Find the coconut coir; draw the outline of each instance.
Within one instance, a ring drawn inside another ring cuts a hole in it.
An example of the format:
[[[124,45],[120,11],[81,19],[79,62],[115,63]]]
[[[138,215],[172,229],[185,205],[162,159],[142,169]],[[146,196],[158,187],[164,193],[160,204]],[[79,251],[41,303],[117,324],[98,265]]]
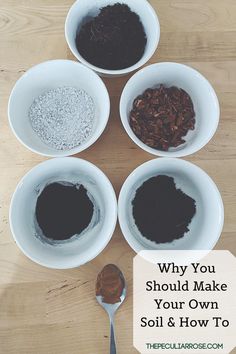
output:
[[[92,218],[94,210],[94,206],[87,193],[87,191],[83,185],[76,185],[65,182],[60,183],[56,182],[46,185],[46,186],[38,197],[36,204],[36,220],[45,237],[54,240],[65,240],[70,238],[74,235],[79,234],[88,227]]]
[[[76,45],[78,50],[82,57],[90,63],[96,66],[104,69],[113,70],[123,69],[132,66],[140,60],[144,52],[147,40],[144,29],[139,17],[136,13],[132,12],[130,8],[125,4],[116,3],[102,8],[97,16],[86,22],[78,30],[76,38]]]
[[[165,175],[159,175],[146,180],[137,190],[135,196],[132,202],[133,210],[133,216],[137,227],[144,237],[156,243],[166,243],[171,242],[176,239],[180,239],[189,230],[188,226],[196,212],[196,201],[182,191],[183,190],[177,189],[173,178]]]
[[[185,142],[184,138],[190,130],[194,130],[195,126],[195,114],[192,100],[188,93],[182,89],[173,86],[171,87],[166,87],[162,84],[157,88],[150,88],[136,98],[133,103],[133,107],[130,113],[130,126],[137,137],[144,143],[152,148],[166,151],[172,147],[177,147]]]

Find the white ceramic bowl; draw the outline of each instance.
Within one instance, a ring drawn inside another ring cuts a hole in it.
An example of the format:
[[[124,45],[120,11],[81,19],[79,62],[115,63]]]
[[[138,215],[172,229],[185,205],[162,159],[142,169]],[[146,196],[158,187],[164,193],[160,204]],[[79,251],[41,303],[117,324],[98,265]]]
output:
[[[164,62],[148,66],[142,69],[130,78],[123,90],[120,101],[120,114],[121,120],[126,131],[132,140],[140,147],[144,150],[150,153],[158,156],[175,157],[183,157],[195,153],[206,145],[214,135],[218,125],[220,112],[218,99],[214,90],[208,81],[196,70],[186,65],[170,62]],[[148,88],[152,88],[161,84],[168,86],[176,86],[185,90],[191,96],[194,106],[196,117],[196,123],[194,131],[190,131],[184,138],[187,142],[175,148],[171,148],[167,151],[157,150],[146,145],[135,135],[130,126],[129,121],[129,114],[132,108],[133,102],[136,97],[144,92]]]
[[[76,58],[82,63],[94,70],[99,74],[106,76],[122,76],[136,70],[146,63],[153,55],[158,45],[160,36],[160,27],[158,18],[155,11],[147,0],[123,0],[120,2],[127,4],[131,9],[133,11],[138,14],[146,32],[147,40],[146,48],[143,56],[137,63],[130,67],[120,70],[107,70],[95,66],[86,61],[80,54],[77,49],[75,40],[77,31],[79,26],[87,17],[95,17],[99,12],[100,8],[117,3],[117,0],[96,0],[92,1],[84,0],[77,0],[70,9],[67,16],[65,24],[65,32],[66,40],[71,51]]]
[[[105,128],[108,121],[110,110],[110,102],[107,90],[103,82],[98,75],[88,68],[77,62],[66,60],[51,60],[35,66],[28,70],[16,83],[10,95],[8,106],[8,111],[9,123],[15,135],[20,142],[32,151],[45,156],[56,157],[68,156],[79,153],[93,144],[100,136]],[[95,122],[92,133],[88,139],[80,145],[70,150],[57,150],[45,144],[37,135],[32,128],[28,115],[28,111],[35,98],[46,91],[56,88],[60,86],[71,86],[76,88],[85,90],[93,99],[95,104]]]
[[[84,160],[73,157],[61,158],[51,159],[39,164],[27,173],[19,183],[13,195],[11,202],[9,215],[11,231],[17,244],[24,254],[32,260],[37,263],[50,268],[63,269],[77,267],[93,259],[105,248],[112,236],[117,220],[117,202],[114,190],[110,182],[103,172],[94,165]],[[54,245],[41,241],[40,238],[36,237],[35,218],[35,207],[38,194],[46,184],[54,181],[67,181],[77,183],[82,183],[93,196],[100,211],[100,215],[98,223],[83,234],[70,240]]]
[[[220,236],[222,230],[224,218],[224,212],[223,203],[219,192],[215,184],[209,176],[201,169],[195,165],[182,159],[164,158],[159,158],[147,162],[135,169],[128,177],[123,185],[119,196],[118,205],[118,216],[121,229],[125,238],[134,251],[138,252],[145,249],[150,250],[212,250]],[[181,239],[175,240],[170,243],[157,244],[148,240],[142,236],[135,224],[132,213],[132,201],[135,195],[137,189],[142,183],[150,178],[159,174],[166,175],[174,178],[176,186],[196,201],[196,212],[189,226],[190,231],[184,235]]]

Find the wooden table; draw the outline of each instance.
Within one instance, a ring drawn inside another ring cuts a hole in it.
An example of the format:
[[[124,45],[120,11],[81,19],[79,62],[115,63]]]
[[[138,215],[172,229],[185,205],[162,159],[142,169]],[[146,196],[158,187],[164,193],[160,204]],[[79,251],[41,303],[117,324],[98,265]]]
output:
[[[27,150],[14,137],[8,126],[7,113],[7,105],[9,94],[15,82],[28,68],[42,61],[58,58],[74,59],[69,50],[64,38],[64,23],[67,12],[73,0],[2,0],[0,7],[0,112],[1,116],[0,133],[0,209],[1,220],[0,229],[0,354],[101,354],[108,353],[109,334],[107,316],[96,302],[94,296],[94,284],[98,271],[107,263],[112,262],[117,264],[123,271],[127,279],[129,288],[127,301],[117,314],[116,321],[119,354],[137,353],[132,347],[132,260],[134,253],[125,241],[118,226],[112,240],[101,255],[88,264],[78,269],[68,270],[50,270],[37,265],[26,258],[13,242],[9,228],[8,215],[9,201],[19,179],[30,169],[45,159]],[[236,0],[151,0],[152,5],[157,10],[161,25],[161,38],[158,50],[150,62],[175,61],[188,64],[199,70],[211,81],[217,92],[221,106],[221,119],[218,131],[211,142],[203,149],[187,159],[202,167],[216,182],[222,194],[225,206],[225,222],[224,231],[215,249],[228,249],[235,254],[236,248],[236,202],[235,198],[236,158]],[[104,80],[109,90],[112,106],[109,124],[99,141],[80,156],[94,163],[106,173],[112,182],[118,194],[124,180],[134,168],[153,157],[134,145],[121,126],[118,109],[119,98],[123,87],[129,77]]]

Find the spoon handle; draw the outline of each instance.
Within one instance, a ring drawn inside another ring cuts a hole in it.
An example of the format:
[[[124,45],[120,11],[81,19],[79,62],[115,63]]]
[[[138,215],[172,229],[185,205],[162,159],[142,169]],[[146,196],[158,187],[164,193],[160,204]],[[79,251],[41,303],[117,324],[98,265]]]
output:
[[[110,354],[116,354],[116,344],[115,340],[114,325],[113,318],[110,318]]]

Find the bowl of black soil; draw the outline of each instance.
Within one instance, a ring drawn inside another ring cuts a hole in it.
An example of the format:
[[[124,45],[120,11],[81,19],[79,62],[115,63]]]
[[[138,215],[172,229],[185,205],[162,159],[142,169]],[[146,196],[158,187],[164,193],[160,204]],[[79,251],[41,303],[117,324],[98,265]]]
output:
[[[124,236],[131,247],[137,252],[145,249],[150,250],[212,250],[220,236],[223,227],[224,213],[223,203],[219,192],[215,184],[209,176],[201,169],[197,166],[191,163],[180,159],[170,158],[159,158],[147,162],[135,169],[128,177],[122,187],[119,198],[118,205],[118,212],[119,222]]]
[[[70,157],[52,159],[39,164],[26,174],[19,183],[12,197],[9,217],[11,230],[15,241],[24,254],[35,262],[49,268],[64,269],[77,267],[95,258],[105,247],[112,236],[117,220],[117,202],[114,190],[110,182],[103,172],[94,165],[84,160]]]
[[[160,27],[158,18],[154,10],[147,0],[123,0],[120,2],[116,0],[98,0],[94,1],[82,0],[77,0],[72,6],[68,13],[65,25],[65,34],[68,45],[72,53],[80,62],[94,70],[100,75],[109,76],[119,76],[124,75],[138,69],[148,61],[154,53],[158,45],[160,36]]]

